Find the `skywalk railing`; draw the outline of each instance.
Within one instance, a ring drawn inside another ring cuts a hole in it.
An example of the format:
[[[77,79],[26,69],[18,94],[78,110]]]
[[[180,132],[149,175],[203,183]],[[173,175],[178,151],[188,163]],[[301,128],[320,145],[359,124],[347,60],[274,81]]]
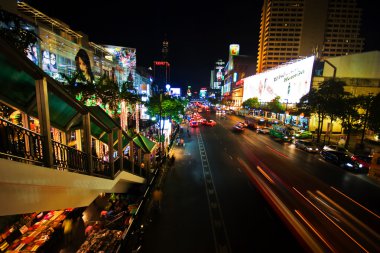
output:
[[[30,130],[10,122],[0,117],[0,158],[42,166],[44,166],[44,157],[43,136]],[[103,159],[95,156],[91,156],[92,162],[92,171],[90,168],[88,154],[53,140],[52,142],[53,154],[53,167],[60,170],[65,170],[107,178],[113,178],[120,170],[120,160],[118,156],[114,160],[114,169],[112,174],[111,164]],[[123,170],[130,171],[130,163],[125,163]]]

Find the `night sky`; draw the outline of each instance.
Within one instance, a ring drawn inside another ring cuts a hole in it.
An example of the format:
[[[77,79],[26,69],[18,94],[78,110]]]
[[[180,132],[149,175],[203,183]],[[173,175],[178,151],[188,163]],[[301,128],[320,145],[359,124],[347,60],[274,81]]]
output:
[[[185,1],[145,1],[141,0],[127,1],[108,1],[98,2],[83,0],[48,1],[36,0],[25,0],[28,4],[49,16],[60,20],[69,25],[71,29],[82,32],[88,35],[90,41],[100,44],[112,45],[136,48],[137,66],[151,67],[154,60],[161,60],[162,41],[166,37],[169,42],[169,61],[171,65],[171,86],[176,87],[182,87],[190,85],[194,88],[209,87],[210,77],[210,71],[218,58],[227,61],[229,44],[240,44],[240,55],[257,55],[259,29],[261,9],[263,0],[242,1],[238,0],[230,1],[197,0]],[[365,51],[380,50],[380,42],[378,29],[376,25],[379,24],[378,16],[374,1],[368,0],[361,0],[357,3],[363,8],[363,35],[366,39]]]

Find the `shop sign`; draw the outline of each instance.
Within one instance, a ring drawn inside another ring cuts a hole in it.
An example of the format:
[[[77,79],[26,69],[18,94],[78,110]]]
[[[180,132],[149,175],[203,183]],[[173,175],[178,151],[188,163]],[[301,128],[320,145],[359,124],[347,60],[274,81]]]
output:
[[[244,79],[240,79],[240,80],[236,82],[236,86],[244,85]]]

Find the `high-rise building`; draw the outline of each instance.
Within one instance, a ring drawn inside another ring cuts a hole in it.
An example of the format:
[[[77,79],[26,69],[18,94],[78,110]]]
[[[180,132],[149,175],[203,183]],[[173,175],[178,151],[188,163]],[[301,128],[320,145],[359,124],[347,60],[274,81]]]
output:
[[[356,0],[322,0],[318,1],[310,0],[264,0],[262,11],[260,29],[258,55],[256,71],[259,73],[271,68],[298,58],[314,54],[320,57],[328,57],[345,55],[362,52],[364,45],[364,39],[360,37],[361,13],[361,9],[357,7]]]
[[[170,66],[169,62],[165,61],[154,61],[153,72],[153,80],[154,90],[156,93],[160,93],[161,91],[166,92],[166,85],[170,83]]]
[[[154,61],[153,68],[153,89],[155,93],[160,93],[161,91],[165,92],[169,92],[170,91],[166,91],[166,85],[170,83],[170,63],[167,61],[168,57],[169,47],[169,43],[165,38],[163,42],[162,53],[162,59],[159,61]]]
[[[224,79],[223,71],[225,66],[225,62],[221,59],[219,59],[215,62],[215,66],[213,70],[211,70],[210,87],[212,89],[220,89]]]

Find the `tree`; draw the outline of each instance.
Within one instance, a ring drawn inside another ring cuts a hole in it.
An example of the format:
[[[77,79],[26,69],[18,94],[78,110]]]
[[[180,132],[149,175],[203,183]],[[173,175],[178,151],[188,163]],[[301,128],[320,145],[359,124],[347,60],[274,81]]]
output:
[[[178,122],[180,122],[181,117],[179,116],[184,114],[185,105],[186,101],[181,101],[180,99],[171,97],[168,95],[159,94],[152,96],[146,104],[147,110],[147,114],[151,116],[151,117],[155,117],[160,115],[164,119],[170,118]]]
[[[260,103],[257,97],[252,97],[254,98],[250,98],[246,100],[242,103],[243,106],[248,108],[251,109],[256,109],[260,107]]]
[[[380,133],[380,93],[378,93],[374,98],[373,96],[372,101],[369,107],[368,112],[368,126],[369,128],[377,133]]]
[[[18,50],[24,53],[28,46],[35,44],[39,38],[36,33],[32,30],[25,29],[28,23],[23,19],[16,15],[6,11],[0,9],[0,36],[7,41]]]
[[[273,100],[267,103],[267,109],[272,112],[276,113],[276,116],[279,113],[284,112],[285,108],[284,107],[280,101],[280,96],[276,96]]]
[[[340,103],[342,105],[338,114],[338,116],[341,120],[342,121],[342,125],[345,129],[346,130],[347,138],[345,144],[345,148],[348,148],[349,143],[350,139],[350,136],[353,130],[358,128],[361,126],[360,119],[360,115],[358,111],[360,107],[360,102],[359,97],[355,97],[351,94],[346,94],[348,95],[345,95]]]
[[[155,117],[159,116],[159,119],[163,121],[163,123],[160,127],[160,135],[163,136],[163,130],[165,127],[165,119],[172,119],[180,123],[181,117],[179,116],[184,114],[185,105],[186,101],[182,101],[177,98],[172,98],[171,96],[162,94],[157,94],[149,98],[149,102],[146,102],[147,114],[151,116],[151,117]]]
[[[306,115],[310,115],[309,116],[313,113],[317,114],[318,120],[318,124],[316,132],[317,132],[317,142],[320,142],[320,138],[323,124],[323,121],[326,115],[326,106],[324,103],[324,99],[318,91],[317,89],[313,88],[312,87],[308,94],[306,94],[302,97],[301,97],[300,101],[297,105],[298,110]]]
[[[359,144],[363,145],[364,144],[364,140],[365,132],[367,128],[368,124],[370,109],[371,106],[373,101],[373,97],[370,93],[370,95],[362,95],[358,97],[360,107],[364,113],[360,114],[361,122],[363,122],[362,124],[362,128],[361,143]]]
[[[345,104],[341,103],[342,102],[344,95],[348,95],[348,93],[344,91],[344,87],[346,84],[345,82],[334,79],[329,79],[324,81],[319,85],[318,92],[319,94],[323,100],[323,104],[325,105],[325,115],[329,117],[331,126],[330,133],[332,130],[332,126],[333,122],[337,119],[338,114],[344,109],[341,107]]]

